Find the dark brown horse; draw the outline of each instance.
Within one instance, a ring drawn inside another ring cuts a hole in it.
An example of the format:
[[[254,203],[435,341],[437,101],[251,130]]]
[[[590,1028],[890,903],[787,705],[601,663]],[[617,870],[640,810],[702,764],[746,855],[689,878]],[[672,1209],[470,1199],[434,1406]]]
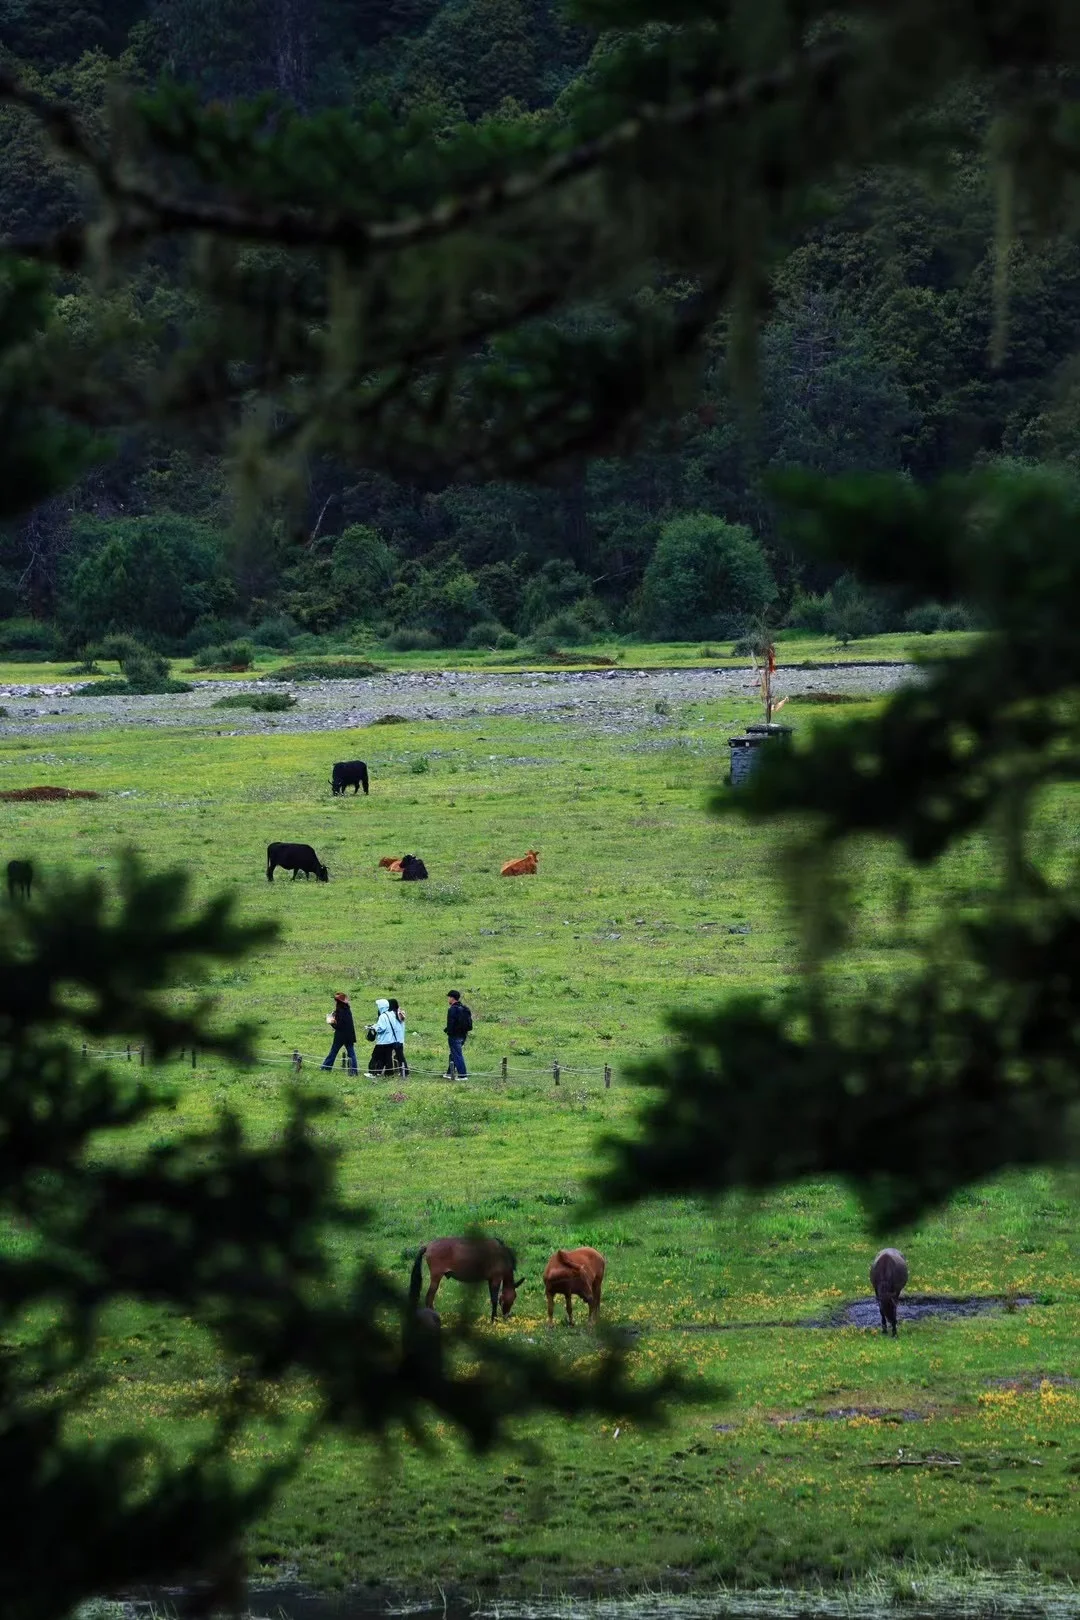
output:
[[[420,1249],[414,1262],[411,1279],[411,1294],[418,1301],[422,1277],[422,1263],[426,1256],[429,1273],[429,1284],[425,1301],[426,1309],[432,1309],[440,1283],[446,1277],[465,1283],[487,1282],[490,1296],[492,1322],[496,1321],[497,1309],[501,1307],[504,1318],[509,1315],[524,1277],[515,1279],[516,1258],[513,1250],[497,1239],[452,1237],[434,1240]]]
[[[872,1263],[870,1270],[870,1279],[878,1301],[882,1332],[887,1333],[891,1325],[892,1336],[897,1336],[897,1306],[900,1293],[908,1281],[908,1265],[901,1252],[893,1248],[886,1248],[879,1252]]]

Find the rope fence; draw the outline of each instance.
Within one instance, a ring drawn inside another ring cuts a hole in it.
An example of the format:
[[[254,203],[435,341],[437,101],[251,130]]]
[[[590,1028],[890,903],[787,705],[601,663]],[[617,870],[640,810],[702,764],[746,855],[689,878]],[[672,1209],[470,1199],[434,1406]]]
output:
[[[504,1055],[497,1070],[480,1070],[470,1067],[466,1079],[485,1079],[505,1082],[513,1078],[542,1075],[550,1079],[556,1088],[561,1085],[563,1077],[602,1076],[604,1089],[611,1089],[613,1067],[609,1064],[586,1066],[566,1066],[556,1059],[539,1067],[522,1067],[516,1064],[511,1067],[509,1058]],[[256,1057],[250,1068],[286,1067],[298,1075],[303,1069],[332,1072],[324,1067],[324,1060],[294,1049],[291,1055]],[[124,1049],[111,1050],[91,1047],[83,1043],[81,1049],[84,1060],[91,1058],[132,1062],[143,1068],[147,1063],[145,1046],[128,1044]],[[423,1074],[412,1064],[405,1071],[395,1064],[394,1068],[377,1073],[373,1078],[445,1078],[445,1072]],[[174,1061],[190,1065],[191,1070],[199,1068],[199,1055],[196,1047],[183,1047]],[[340,1062],[332,1066],[346,1073],[350,1072],[346,1052],[342,1049]],[[366,1072],[360,1065],[358,1058],[359,1073]]]

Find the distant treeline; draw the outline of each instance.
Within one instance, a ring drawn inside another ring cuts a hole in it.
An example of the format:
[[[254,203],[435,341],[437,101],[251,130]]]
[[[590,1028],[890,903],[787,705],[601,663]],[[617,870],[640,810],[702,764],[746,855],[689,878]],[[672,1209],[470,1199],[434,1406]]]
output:
[[[763,616],[848,637],[901,626],[912,613],[795,558],[780,524],[769,481],[778,468],[901,471],[919,482],[993,458],[1080,460],[1080,252],[1073,244],[1012,248],[1005,352],[994,360],[993,184],[962,136],[981,127],[986,113],[976,85],[941,115],[956,135],[950,182],[929,186],[898,170],[856,175],[829,197],[777,272],[762,330],[755,407],[731,384],[726,331],[718,324],[697,394],[630,459],[593,461],[550,490],[499,484],[423,488],[393,480],[382,471],[312,458],[302,485],[255,515],[239,511],[228,467],[202,440],[132,433],[70,493],[0,534],[0,637],[9,651],[33,651],[26,638],[74,653],[108,632],[132,632],[164,650],[191,650],[242,633],[282,646],[304,635],[380,634],[404,643],[493,645],[510,636],[580,643],[601,632],[688,639],[742,634]],[[270,92],[306,111],[380,103],[394,120],[423,119],[433,129],[506,115],[558,118],[596,42],[561,20],[554,0],[218,0],[85,0],[76,8],[25,0],[0,14],[0,48],[32,82],[71,101],[91,125],[102,116],[111,77],[146,83],[168,73],[217,102]],[[0,109],[0,233],[58,228],[78,207],[78,180],[20,112]],[[183,327],[182,294],[163,256],[135,277],[122,317],[152,318],[159,333]],[[73,278],[59,301],[56,318],[76,332],[97,318],[90,291]],[[923,604],[915,629],[966,623],[962,609]]]

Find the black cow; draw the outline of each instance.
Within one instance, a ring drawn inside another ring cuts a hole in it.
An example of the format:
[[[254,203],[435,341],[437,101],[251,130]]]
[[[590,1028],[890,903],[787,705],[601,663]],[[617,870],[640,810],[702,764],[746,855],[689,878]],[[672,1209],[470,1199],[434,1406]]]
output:
[[[893,1248],[886,1248],[879,1252],[872,1263],[870,1270],[870,1279],[878,1302],[882,1332],[887,1333],[891,1325],[892,1336],[897,1336],[897,1306],[900,1293],[908,1281],[908,1265],[901,1252]]]
[[[423,860],[412,855],[406,855],[402,857],[401,870],[401,881],[416,881],[428,879],[428,873]]]
[[[301,871],[305,874],[305,879],[314,874],[319,882],[328,882],[328,870],[320,862],[313,848],[308,844],[279,842],[270,844],[267,849],[267,880],[272,882],[275,868],[292,869],[294,881]]]
[[[343,794],[348,785],[352,785],[355,795],[361,787],[366,796],[369,791],[368,769],[365,762],[357,760],[349,762],[341,762],[333,764],[331,783],[332,791],[335,795]]]
[[[33,864],[27,861],[11,860],[7,866],[7,882],[9,897],[13,902],[17,896],[28,899],[30,895],[33,878]]]

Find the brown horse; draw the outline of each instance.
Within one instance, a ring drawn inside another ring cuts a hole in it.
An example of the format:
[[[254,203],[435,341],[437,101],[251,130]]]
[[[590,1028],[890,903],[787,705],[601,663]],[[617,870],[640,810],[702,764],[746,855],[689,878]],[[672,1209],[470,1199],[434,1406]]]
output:
[[[564,1298],[568,1323],[573,1326],[572,1296],[577,1295],[587,1303],[590,1323],[594,1320],[599,1312],[606,1261],[598,1251],[588,1246],[569,1250],[558,1249],[545,1267],[544,1280],[547,1303],[548,1324],[552,1326],[555,1295],[562,1293]]]
[[[426,1255],[429,1272],[429,1285],[425,1300],[426,1309],[431,1310],[440,1284],[445,1277],[466,1283],[488,1282],[491,1306],[491,1322],[495,1321],[499,1306],[505,1318],[509,1315],[524,1277],[515,1279],[516,1258],[513,1250],[499,1240],[492,1238],[473,1239],[454,1237],[437,1239],[423,1246],[416,1256],[411,1275],[411,1295],[418,1300],[422,1278],[422,1264]]]

